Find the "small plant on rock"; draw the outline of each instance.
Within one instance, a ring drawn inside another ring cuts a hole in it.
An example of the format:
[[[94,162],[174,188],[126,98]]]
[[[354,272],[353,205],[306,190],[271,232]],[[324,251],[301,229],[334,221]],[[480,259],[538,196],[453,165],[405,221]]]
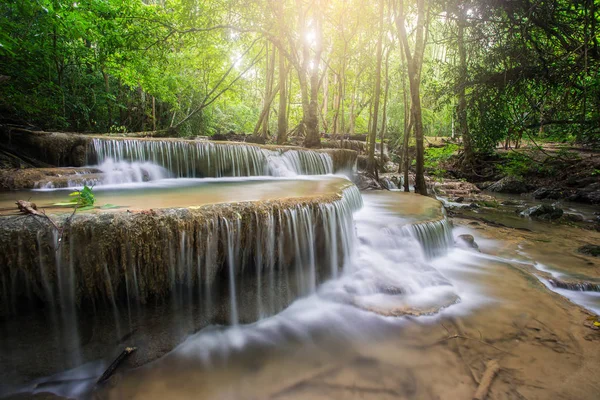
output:
[[[71,206],[78,210],[83,211],[89,210],[94,208],[95,196],[93,192],[91,187],[84,185],[83,189],[79,191],[75,191],[69,194],[72,199],[67,202],[62,202],[56,203],[53,205],[60,206]]]

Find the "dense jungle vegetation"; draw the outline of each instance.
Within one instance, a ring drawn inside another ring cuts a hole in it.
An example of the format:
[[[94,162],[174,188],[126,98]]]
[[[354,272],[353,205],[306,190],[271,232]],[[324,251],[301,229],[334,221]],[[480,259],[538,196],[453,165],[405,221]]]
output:
[[[456,137],[463,166],[495,151],[497,147],[518,147],[520,140],[597,143],[600,136],[600,13],[595,0],[464,0],[129,0],[4,0],[0,5],[0,123],[29,124],[41,129],[86,132],[133,132],[168,129],[172,136],[194,136],[228,132],[251,133],[272,142],[285,143],[294,138],[310,147],[319,146],[323,133],[335,138],[366,133],[370,139],[370,166],[374,168],[375,141],[386,140],[392,149],[416,146],[417,191],[423,189],[424,136]],[[402,153],[401,165],[409,165],[408,151]]]

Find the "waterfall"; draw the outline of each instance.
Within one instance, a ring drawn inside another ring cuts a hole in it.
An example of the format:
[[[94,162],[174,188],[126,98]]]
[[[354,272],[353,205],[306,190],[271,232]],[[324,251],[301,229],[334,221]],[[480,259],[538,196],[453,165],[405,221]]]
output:
[[[249,274],[257,274],[251,281],[266,285],[283,287],[292,299],[315,291],[318,283],[334,275],[348,256],[354,233],[352,215],[362,204],[361,195],[355,186],[350,184],[338,195],[317,199],[272,201],[205,206],[193,209],[166,209],[151,213],[76,214],[60,238],[49,225],[44,226],[32,219],[25,224],[16,217],[6,217],[0,234],[10,239],[2,242],[0,282],[11,283],[10,290],[2,290],[2,314],[10,314],[19,300],[30,295],[20,288],[31,287],[34,297],[59,310],[67,310],[70,318],[84,302],[104,303],[115,308],[123,301],[125,311],[154,297],[162,297],[169,292],[177,291],[179,297],[194,297],[202,302],[213,301],[212,294],[204,293],[219,287],[220,277],[227,277],[230,303],[229,315],[233,324],[242,319],[242,313],[237,310],[244,299],[238,279]],[[253,317],[280,310],[282,304],[273,304],[273,297],[258,295]],[[255,288],[257,293],[274,293],[282,289],[270,288]],[[291,286],[287,287],[283,280],[288,280]]]
[[[414,237],[420,243],[427,258],[430,259],[440,256],[445,255],[447,252],[454,244],[452,233],[452,229],[445,215],[444,215],[443,219],[432,221],[421,222],[405,226],[404,229],[404,233],[409,236]]]
[[[333,158],[326,152],[307,150],[297,150],[285,147],[275,148],[265,148],[253,145],[226,143],[216,143],[205,141],[171,140],[162,140],[100,139],[96,138],[91,141],[87,156],[88,164],[119,163],[123,161],[154,164],[166,169],[172,176],[191,178],[195,177],[256,176],[268,175],[281,176],[330,174],[335,172]],[[352,169],[354,165],[345,165],[341,162],[337,169]],[[355,158],[349,157],[346,164],[355,162]]]

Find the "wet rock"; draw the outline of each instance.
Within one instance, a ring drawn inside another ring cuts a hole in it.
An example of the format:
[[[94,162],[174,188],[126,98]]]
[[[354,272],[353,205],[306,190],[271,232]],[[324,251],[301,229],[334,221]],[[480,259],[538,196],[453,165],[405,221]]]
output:
[[[383,167],[385,173],[386,172],[394,172],[398,171],[398,164],[389,161],[385,163]]]
[[[452,200],[453,201],[459,203],[461,203],[466,199],[463,197],[458,197]]]
[[[507,176],[496,182],[490,185],[487,189],[493,192],[497,192],[519,194],[525,193],[530,190],[530,186],[526,182],[521,179],[511,176]]]
[[[589,256],[596,257],[600,257],[600,246],[598,245],[587,244],[579,248],[578,249],[577,251],[582,254]]]
[[[578,190],[567,199],[573,201],[586,203],[591,204],[600,204],[600,182],[596,182],[589,185],[582,189]]]
[[[394,182],[390,179],[387,177],[382,177],[379,181],[380,185],[389,190],[394,190],[398,189],[398,188]]]
[[[468,206],[468,208],[472,209],[476,209],[480,208],[479,205],[473,202],[474,203],[470,203]]]
[[[580,214],[570,213],[564,213],[563,215],[563,219],[570,222],[582,222],[584,221],[584,217]]]
[[[536,199],[560,199],[562,196],[562,191],[558,189],[542,188],[540,188],[535,191],[534,190],[533,197]]]
[[[563,214],[563,209],[550,205],[546,204],[543,204],[532,207],[520,212],[519,215],[523,217],[529,217],[547,220],[552,220],[560,218]]]
[[[357,187],[361,190],[378,190],[382,189],[381,184],[373,177],[365,173],[359,172],[356,176],[354,180]]]
[[[457,240],[457,244],[458,246],[463,248],[474,249],[478,251],[479,251],[479,247],[475,240],[473,236],[469,234],[463,234],[458,236]]]
[[[476,186],[481,190],[485,190],[489,188],[490,186],[494,184],[494,182],[492,181],[486,181],[484,182],[476,183]]]
[[[565,281],[555,278],[549,279],[548,281],[555,287],[568,290],[577,291],[585,291],[600,292],[600,284],[595,282],[585,281]]]
[[[260,136],[248,135],[245,140],[247,143],[266,144],[266,142],[264,138]]]

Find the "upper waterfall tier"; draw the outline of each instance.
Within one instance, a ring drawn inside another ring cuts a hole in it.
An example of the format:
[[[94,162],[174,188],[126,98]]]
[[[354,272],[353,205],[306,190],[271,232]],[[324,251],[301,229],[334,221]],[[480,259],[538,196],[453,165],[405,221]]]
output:
[[[265,176],[323,175],[346,170],[351,172],[355,167],[355,158],[352,153],[340,153],[341,157],[332,157],[332,150],[312,150],[296,148],[271,146],[259,146],[254,144],[184,140],[162,139],[158,140],[152,139],[118,139],[92,138],[87,155],[88,164],[99,164],[108,160],[139,162],[150,162],[165,168],[177,177]]]
[[[333,173],[352,173],[356,168],[357,153],[353,150],[341,149],[306,149],[301,147],[261,145],[249,143],[227,142],[165,138],[129,138],[109,136],[98,136],[64,133],[36,132],[25,130],[5,130],[0,130],[0,140],[10,149],[30,160],[35,160],[34,166],[45,167],[82,167],[88,165],[97,165],[109,160],[116,162],[150,162],[164,168],[175,177],[265,176],[319,175]]]

